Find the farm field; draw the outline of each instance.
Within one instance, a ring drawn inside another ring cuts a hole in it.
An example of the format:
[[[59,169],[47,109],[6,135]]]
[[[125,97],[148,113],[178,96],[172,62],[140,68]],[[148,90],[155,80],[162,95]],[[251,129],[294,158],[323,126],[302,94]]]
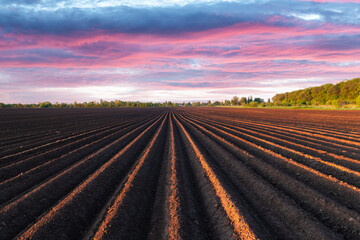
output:
[[[56,109],[0,109],[0,239],[343,239],[360,239],[360,111],[332,111],[268,109],[204,108],[140,108]]]

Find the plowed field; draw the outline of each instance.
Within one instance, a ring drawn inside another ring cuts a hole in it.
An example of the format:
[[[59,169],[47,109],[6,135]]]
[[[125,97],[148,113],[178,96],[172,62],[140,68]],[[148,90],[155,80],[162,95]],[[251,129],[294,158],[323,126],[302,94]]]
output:
[[[360,239],[360,111],[329,111],[211,108],[121,108],[117,109],[2,109],[0,115],[0,239],[342,239]]]

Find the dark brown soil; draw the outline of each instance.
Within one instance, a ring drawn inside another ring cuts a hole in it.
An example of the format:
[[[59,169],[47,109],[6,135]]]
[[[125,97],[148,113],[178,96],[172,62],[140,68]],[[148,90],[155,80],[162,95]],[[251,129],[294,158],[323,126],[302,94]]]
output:
[[[221,108],[131,108],[99,109],[0,109],[0,239],[272,239],[360,239],[360,111],[331,111]]]

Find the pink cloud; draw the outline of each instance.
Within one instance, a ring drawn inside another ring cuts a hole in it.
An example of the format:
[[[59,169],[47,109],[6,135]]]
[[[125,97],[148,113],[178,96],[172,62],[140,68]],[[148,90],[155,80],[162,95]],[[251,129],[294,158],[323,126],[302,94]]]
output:
[[[285,21],[283,17],[275,16],[268,20],[268,24],[242,23],[227,27],[198,32],[190,32],[173,35],[110,33],[104,31],[95,31],[91,33],[80,33],[69,36],[5,34],[0,39],[0,69],[11,72],[12,83],[6,84],[14,89],[14,95],[25,90],[18,86],[37,88],[48,85],[56,87],[111,86],[121,83],[140,89],[145,85],[152,91],[158,90],[181,91],[190,90],[209,91],[222,88],[226,93],[232,88],[259,88],[276,79],[283,80],[300,78],[332,79],[341,79],[354,77],[358,74],[360,49],[355,41],[360,34],[360,26],[338,25],[327,23],[315,23],[311,25],[291,19],[295,24],[283,25],[275,23]],[[351,45],[348,49],[339,45],[344,38]],[[26,70],[12,72],[6,68],[17,68]],[[289,86],[299,86],[299,83],[285,83]],[[119,74],[116,69],[127,70]],[[4,94],[5,90],[0,90],[0,94]],[[36,71],[29,71],[29,69],[39,69]],[[280,81],[276,86],[284,84]],[[269,87],[266,91],[274,91]]]

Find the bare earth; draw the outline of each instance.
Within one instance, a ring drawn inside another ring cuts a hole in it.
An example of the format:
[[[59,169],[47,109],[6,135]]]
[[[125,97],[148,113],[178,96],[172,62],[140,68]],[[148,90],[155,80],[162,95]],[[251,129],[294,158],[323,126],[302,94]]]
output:
[[[329,111],[264,109],[204,108],[143,108],[93,109],[0,109],[0,239],[238,239],[360,239],[360,111]]]

